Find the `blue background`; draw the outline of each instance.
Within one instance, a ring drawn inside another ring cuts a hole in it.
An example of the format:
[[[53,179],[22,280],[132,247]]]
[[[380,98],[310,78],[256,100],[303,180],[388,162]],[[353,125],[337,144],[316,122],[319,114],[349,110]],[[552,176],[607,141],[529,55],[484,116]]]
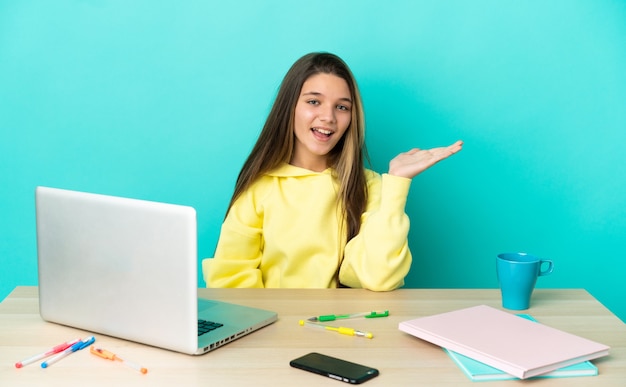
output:
[[[406,211],[413,221],[409,240],[415,259],[406,283],[408,287],[496,288],[495,255],[507,251],[526,251],[555,261],[555,273],[538,279],[538,287],[587,289],[621,318],[626,320],[626,259],[626,70],[626,2],[617,0],[511,1],[318,1],[305,3],[286,1],[32,1],[1,1],[0,7],[0,299],[16,286],[37,284],[34,188],[42,185],[190,205],[198,210],[200,258],[212,255],[236,176],[259,132],[281,79],[291,64],[304,53],[321,50],[335,52],[349,63],[362,89],[367,117],[367,137],[373,169],[384,173],[392,156],[413,147],[434,147],[464,139],[465,150],[414,179]]]

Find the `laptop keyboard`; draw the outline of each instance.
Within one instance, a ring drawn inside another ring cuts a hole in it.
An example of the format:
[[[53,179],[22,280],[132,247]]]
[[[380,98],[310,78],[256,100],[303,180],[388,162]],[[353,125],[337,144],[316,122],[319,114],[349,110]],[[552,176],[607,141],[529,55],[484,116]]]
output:
[[[198,336],[199,336],[223,326],[223,324],[209,321],[200,319],[198,321]]]

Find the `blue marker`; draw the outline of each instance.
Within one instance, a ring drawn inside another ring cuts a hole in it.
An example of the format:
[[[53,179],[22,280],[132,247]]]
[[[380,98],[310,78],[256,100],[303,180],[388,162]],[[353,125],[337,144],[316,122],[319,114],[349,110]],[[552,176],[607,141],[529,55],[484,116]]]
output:
[[[41,363],[41,368],[46,368],[60,360],[65,357],[75,352],[83,349],[95,342],[95,336],[90,336],[73,345],[62,352],[53,357],[47,361]]]

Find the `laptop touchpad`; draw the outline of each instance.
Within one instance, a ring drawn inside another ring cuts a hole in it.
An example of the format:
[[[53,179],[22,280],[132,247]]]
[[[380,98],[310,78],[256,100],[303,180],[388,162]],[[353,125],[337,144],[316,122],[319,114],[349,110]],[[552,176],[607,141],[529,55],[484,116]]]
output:
[[[213,301],[208,300],[199,298],[198,301],[198,312],[201,312],[211,308],[217,305],[217,303]]]

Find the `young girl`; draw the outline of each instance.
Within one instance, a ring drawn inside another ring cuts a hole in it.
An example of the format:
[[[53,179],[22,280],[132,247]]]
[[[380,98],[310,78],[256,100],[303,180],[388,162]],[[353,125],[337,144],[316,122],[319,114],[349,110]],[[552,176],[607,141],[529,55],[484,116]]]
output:
[[[360,94],[355,80],[347,65],[337,56],[327,53],[310,53],[296,61],[284,78],[271,111],[260,135],[241,171],[222,227],[214,258],[203,260],[203,274],[208,287],[325,288],[343,286],[381,291],[392,290],[401,286],[410,268],[412,259],[408,244],[409,218],[404,212],[411,178],[440,161],[462,149],[461,140],[447,147],[425,150],[413,149],[390,160],[388,173],[381,175],[365,168],[364,118]]]

